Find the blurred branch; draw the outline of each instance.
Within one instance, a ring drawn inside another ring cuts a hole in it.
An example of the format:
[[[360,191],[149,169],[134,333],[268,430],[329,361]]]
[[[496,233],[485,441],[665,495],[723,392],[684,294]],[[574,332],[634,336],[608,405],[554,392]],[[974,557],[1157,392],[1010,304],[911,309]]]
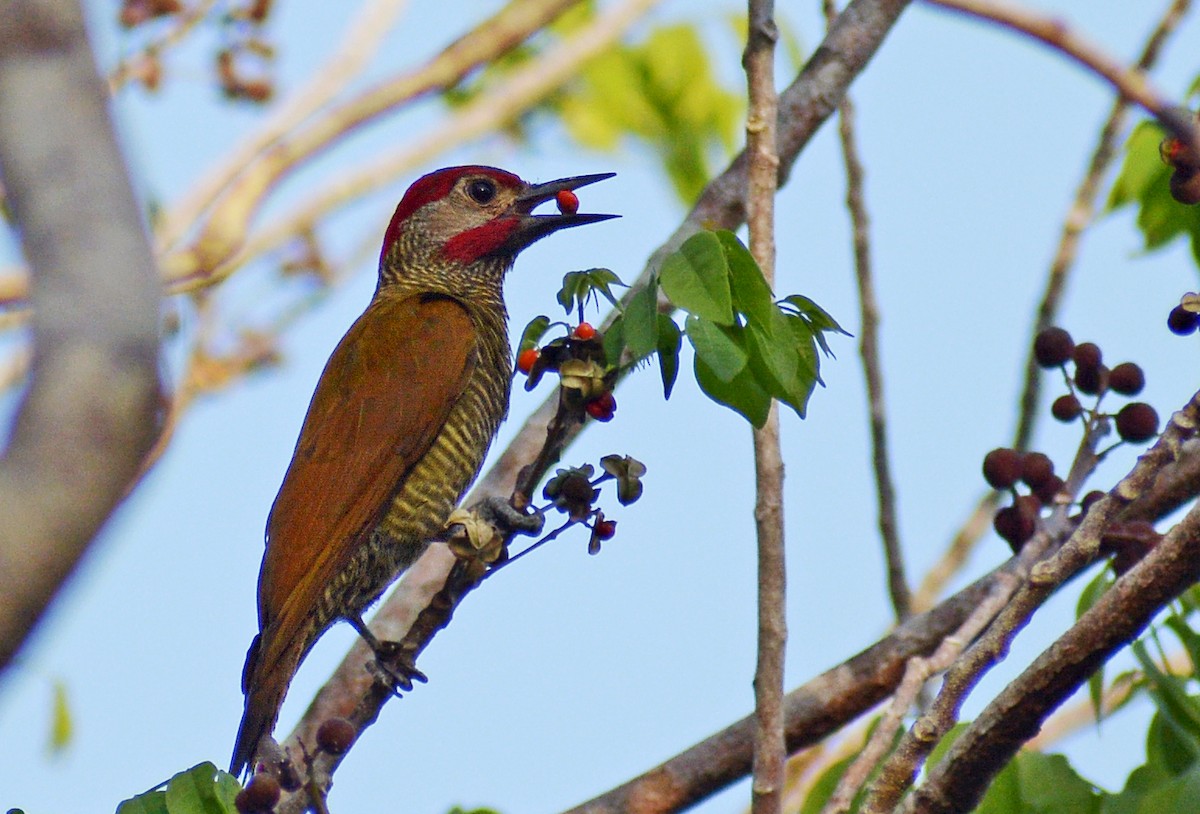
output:
[[[309,197],[304,204],[252,234],[244,246],[204,278],[180,281],[177,291],[215,283],[293,237],[299,231],[307,230],[340,208],[394,182],[400,176],[428,162],[433,157],[493,131],[513,121],[576,76],[584,63],[612,46],[635,23],[662,0],[627,0],[607,9],[588,25],[549,49],[450,115],[428,132],[395,151],[371,161],[359,169],[343,172],[337,181]]]
[[[782,182],[801,149],[833,111],[852,79],[863,69],[910,0],[853,0],[794,82],[781,94],[778,129]],[[707,186],[694,208],[673,235],[652,256],[630,292],[641,288],[666,255],[701,228],[735,229],[744,222],[747,179],[744,153]],[[380,639],[400,641],[411,627],[414,619],[446,581],[455,559],[444,546],[434,545],[410,568],[373,617],[371,627]],[[318,726],[329,717],[345,717],[366,694],[372,681],[364,666],[371,654],[357,642],[318,694],[284,745],[298,755],[306,744],[312,744]],[[521,468],[538,454],[558,405],[557,395],[547,399],[526,421],[489,471],[478,481],[465,503],[472,504],[489,497],[511,494]],[[749,740],[741,766],[725,783],[744,775],[749,767]],[[889,647],[909,647],[918,637],[890,643]],[[956,627],[960,621],[938,631],[934,643]],[[573,441],[578,429],[564,440],[564,447]],[[886,688],[864,709],[888,694]]]
[[[783,485],[784,467],[780,446],[779,404],[772,399],[763,428],[752,430],[755,476],[755,524],[757,547],[757,658],[754,679],[754,741],[751,796],[751,814],[779,814],[782,810],[786,756],[783,705],[784,660],[787,640],[786,599],[786,551],[784,533]],[[746,203],[750,250],[769,288],[774,291],[775,265],[775,196],[777,191],[779,160],[776,144],[778,105],[774,70],[775,44],[779,35],[774,18],[774,0],[749,0],[747,43],[743,57],[748,87],[745,153],[748,157]]]
[[[164,220],[158,236],[159,245],[165,247],[175,244],[190,227],[194,226],[220,193],[266,149],[295,129],[341,92],[370,62],[407,4],[407,0],[368,0],[359,8],[357,16],[347,27],[337,48],[324,64],[313,72],[307,84],[292,93],[253,134],[220,159],[219,164],[200,175],[196,186],[184,195]]]
[[[854,105],[847,94],[838,107],[839,133],[847,182],[846,203],[851,222],[861,321],[860,354],[863,364],[870,418],[872,461],[876,490],[879,527],[887,566],[889,595],[898,621],[905,621],[912,613],[912,600],[905,572],[902,547],[900,542],[895,491],[889,464],[886,403],[884,399],[882,363],[879,345],[879,310],[874,288],[871,253],[870,224],[864,193],[865,172],[856,146]],[[822,7],[828,26],[837,17],[834,0],[823,0]]]
[[[1046,286],[1034,319],[1033,336],[1054,323],[1069,276],[1073,268],[1082,234],[1093,220],[1101,181],[1116,154],[1118,137],[1122,131],[1129,103],[1124,97],[1118,96],[1101,130],[1086,171],[1080,182],[1063,223],[1059,241],[1047,275]],[[1041,378],[1041,371],[1032,353],[1033,343],[1031,338],[1025,370],[1023,389],[1013,447],[1025,450],[1032,435],[1038,413]],[[1135,71],[1146,72],[1154,65],[1166,40],[1177,27],[1190,6],[1190,0],[1172,0],[1155,26],[1134,66]]]
[[[0,669],[7,666],[126,490],[156,433],[158,401],[158,290],[153,259],[107,111],[108,96],[87,41],[80,7],[69,0],[13,0],[0,6],[0,164],[7,196],[33,276],[33,366],[30,386],[22,400],[9,443],[0,462]]]
[[[1153,86],[1143,71],[1127,67],[1081,35],[1061,19],[1039,14],[1033,11],[997,0],[924,0],[930,4],[996,23],[1042,42],[1075,61],[1111,84],[1122,97],[1141,107],[1157,119],[1169,133],[1200,153],[1200,134],[1191,115],[1186,109],[1173,104]]]
[[[308,126],[275,141],[226,186],[189,244],[166,253],[163,261],[168,282],[177,286],[186,281],[189,287],[201,287],[208,276],[242,246],[250,224],[270,191],[297,167],[363,125],[418,96],[454,85],[472,70],[507,53],[579,0],[512,0],[503,9],[452,44],[420,68],[376,86],[339,105],[328,109]],[[191,223],[188,218],[170,214],[160,244],[165,249],[180,239]],[[203,204],[179,210],[182,216],[205,209]]]

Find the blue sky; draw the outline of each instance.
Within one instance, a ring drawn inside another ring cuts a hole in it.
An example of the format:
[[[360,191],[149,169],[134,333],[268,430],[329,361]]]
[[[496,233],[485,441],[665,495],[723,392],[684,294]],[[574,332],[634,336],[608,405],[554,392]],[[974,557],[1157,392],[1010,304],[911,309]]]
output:
[[[636,374],[620,390],[616,421],[592,427],[566,455],[570,462],[591,462],[614,451],[646,462],[646,497],[634,507],[613,510],[620,532],[597,558],[585,555],[586,535],[568,536],[505,572],[471,597],[420,660],[431,682],[390,706],[339,771],[331,801],[337,811],[366,811],[399,799],[408,811],[438,814],[454,804],[550,814],[600,793],[750,712],[755,629],[751,438],[743,420],[699,395],[686,366],[675,394],[664,404],[655,372]],[[853,89],[867,174],[902,538],[912,576],[934,562],[982,489],[981,455],[1010,439],[1026,334],[1065,209],[1111,101],[1107,88],[1058,56],[996,29],[914,5]],[[204,759],[225,765],[241,711],[240,671],[255,625],[254,594],[264,523],[317,377],[332,347],[370,297],[375,272],[369,261],[283,338],[284,365],[194,406],[162,462],[111,523],[0,690],[0,803],[33,813],[101,811]],[[784,415],[790,628],[786,683],[791,688],[875,641],[890,623],[868,463],[864,396],[855,340],[838,338],[806,421]],[[514,333],[537,313],[555,313],[554,293],[565,270],[607,265],[629,280],[684,214],[649,154],[632,144],[617,154],[590,154],[547,127],[525,149],[495,137],[443,156],[434,165],[490,162],[534,180],[609,170],[619,176],[580,193],[585,210],[621,213],[621,220],[554,236],[522,254],[507,288]],[[1061,323],[1079,339],[1098,341],[1112,362],[1132,358],[1147,370],[1147,397],[1165,416],[1196,389],[1194,343],[1166,332],[1165,314],[1196,281],[1195,267],[1183,246],[1144,256],[1128,210],[1105,218],[1087,235]],[[253,114],[225,109],[207,83],[209,42],[176,55],[177,75],[159,98],[127,91],[116,106],[138,183],[149,194],[170,202],[254,122]],[[858,334],[840,158],[833,128],[826,126],[804,153],[779,201],[778,292],[810,295]],[[277,3],[281,87],[292,87],[320,62],[340,26],[339,3]],[[1144,711],[1135,709],[1065,743],[1082,774],[1112,790],[1141,758]],[[1063,0],[1032,4],[1062,13],[1123,59],[1135,56],[1162,3]],[[416,62],[461,30],[430,4],[413,4],[376,60],[372,77]],[[293,203],[314,183],[437,120],[437,106],[429,103],[354,140],[282,192]],[[974,697],[987,699],[1068,623],[1075,594],[1070,588],[1045,608]],[[286,732],[355,635],[341,625],[320,641],[294,682],[279,731]],[[672,0],[652,20],[700,19],[729,86],[740,88],[736,48],[722,22],[734,3],[705,8]],[[1191,59],[1200,30],[1194,18],[1174,37],[1155,76],[1165,91],[1180,97],[1198,70]],[[403,182],[340,217],[328,234],[345,251],[387,219]],[[54,681],[66,684],[77,729],[67,752],[51,757],[44,748]],[[1078,439],[1074,430],[1046,420],[1035,442],[1064,468]],[[270,285],[268,273],[251,271],[226,293],[253,314]],[[816,3],[778,5],[810,47],[820,37]],[[548,381],[531,395],[518,388],[496,451],[549,391]],[[964,580],[1004,560],[1008,548],[991,536],[978,547]],[[119,47],[103,4],[92,4],[103,62],[110,65]],[[1114,452],[1094,483],[1105,488],[1132,462],[1135,449]],[[703,806],[706,812],[738,810],[749,798],[745,783]],[[472,1],[461,19],[479,18],[499,4]]]

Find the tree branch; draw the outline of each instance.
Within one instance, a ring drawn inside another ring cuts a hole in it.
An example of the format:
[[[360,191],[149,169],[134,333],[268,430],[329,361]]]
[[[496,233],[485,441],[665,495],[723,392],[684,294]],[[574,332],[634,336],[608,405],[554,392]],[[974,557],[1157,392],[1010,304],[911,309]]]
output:
[[[6,667],[127,488],[156,432],[158,405],[158,292],[154,263],[107,111],[108,96],[89,47],[79,4],[65,0],[14,0],[0,5],[0,162],[6,191],[33,275],[33,356],[31,384],[22,401],[11,438],[0,464],[0,669]]]
[[[779,404],[772,399],[764,426],[752,432],[755,473],[755,523],[757,546],[757,662],[754,676],[755,720],[751,799],[751,814],[778,814],[782,809],[786,755],[782,698],[787,634],[786,607],[786,552],[784,532],[783,484],[784,468],[780,446]],[[775,44],[778,38],[773,0],[748,0],[748,39],[743,59],[748,85],[748,103],[745,153],[748,157],[746,204],[749,247],[769,288],[774,289],[775,265],[775,206],[779,161],[776,144],[778,104],[774,73]]]

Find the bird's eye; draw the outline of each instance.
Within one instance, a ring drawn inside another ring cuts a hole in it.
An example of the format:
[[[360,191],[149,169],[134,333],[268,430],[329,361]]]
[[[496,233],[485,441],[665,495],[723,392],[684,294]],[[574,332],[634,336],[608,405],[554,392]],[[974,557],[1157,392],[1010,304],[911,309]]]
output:
[[[497,190],[494,182],[487,179],[476,179],[469,182],[466,188],[467,194],[476,202],[480,204],[486,204],[492,201],[496,194]]]

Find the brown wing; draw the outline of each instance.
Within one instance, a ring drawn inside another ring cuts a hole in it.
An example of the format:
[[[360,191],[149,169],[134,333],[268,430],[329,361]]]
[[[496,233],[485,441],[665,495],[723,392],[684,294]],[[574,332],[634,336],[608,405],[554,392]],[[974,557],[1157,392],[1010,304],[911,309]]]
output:
[[[310,644],[294,642],[324,585],[347,564],[354,549],[366,538],[412,467],[425,454],[463,390],[475,363],[476,333],[466,310],[453,299],[416,296],[398,297],[379,296],[349,330],[331,356],[314,394],[292,460],[268,519],[268,540],[259,583],[260,625],[264,632],[264,649],[277,651]]]

